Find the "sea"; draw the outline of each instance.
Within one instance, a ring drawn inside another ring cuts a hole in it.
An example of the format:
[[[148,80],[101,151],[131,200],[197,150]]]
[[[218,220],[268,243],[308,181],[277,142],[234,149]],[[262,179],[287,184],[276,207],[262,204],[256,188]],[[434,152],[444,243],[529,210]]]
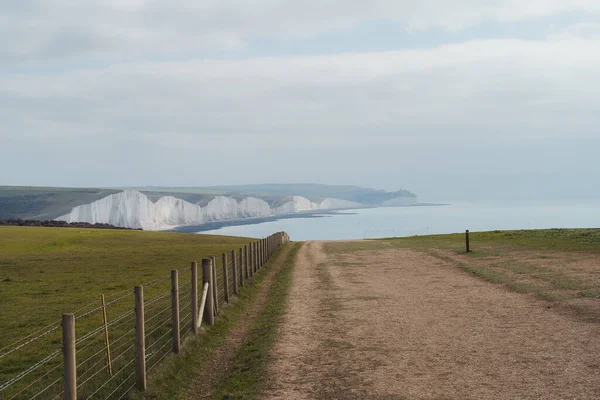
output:
[[[266,237],[274,232],[285,231],[296,241],[315,240],[347,240],[454,233],[463,232],[469,230],[473,232],[483,231],[558,228],[600,228],[600,199],[586,200],[573,200],[510,202],[465,202],[440,205],[371,208],[367,209],[345,210],[334,213],[312,214],[302,218],[281,219],[259,223],[252,223],[245,225],[227,226],[217,229],[197,233],[250,237]]]

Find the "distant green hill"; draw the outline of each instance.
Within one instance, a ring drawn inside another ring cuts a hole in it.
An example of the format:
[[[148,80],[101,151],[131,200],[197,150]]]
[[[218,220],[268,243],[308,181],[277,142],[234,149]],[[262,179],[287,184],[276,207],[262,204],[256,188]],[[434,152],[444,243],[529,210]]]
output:
[[[45,220],[53,219],[68,213],[75,207],[84,204],[90,203],[120,191],[112,189],[74,188],[36,187],[0,186],[0,220],[14,218]]]

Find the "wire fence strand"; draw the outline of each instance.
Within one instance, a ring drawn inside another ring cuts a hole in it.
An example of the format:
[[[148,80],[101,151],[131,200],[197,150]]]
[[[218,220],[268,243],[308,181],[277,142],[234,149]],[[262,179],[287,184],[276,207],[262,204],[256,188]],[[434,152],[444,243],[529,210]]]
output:
[[[136,312],[132,299],[135,295],[134,290],[127,290],[113,295],[104,305],[97,301],[91,302],[73,312],[77,321],[75,346],[78,362],[76,367],[78,398],[124,399],[136,384],[135,374],[136,350]],[[59,357],[62,353],[61,344],[61,321],[56,321],[16,340],[0,349],[0,358],[8,366],[16,356],[23,357],[16,351],[31,352],[32,363],[10,376],[0,375],[0,394],[0,398],[9,400],[24,399],[44,399],[61,398],[63,391],[63,364]],[[167,275],[145,284],[147,298],[144,303],[145,331],[146,371],[152,370],[173,352],[172,292],[168,282],[172,276]],[[237,248],[232,257],[230,252],[226,262],[219,256],[215,261],[215,284],[218,294],[216,303],[220,306],[225,304],[225,298],[231,299],[235,291],[234,282],[241,286],[242,278],[247,279],[246,268],[250,258]],[[191,267],[179,269],[179,336],[187,340],[193,336],[191,297]],[[40,349],[49,351],[40,353]],[[248,285],[253,281],[248,279]]]

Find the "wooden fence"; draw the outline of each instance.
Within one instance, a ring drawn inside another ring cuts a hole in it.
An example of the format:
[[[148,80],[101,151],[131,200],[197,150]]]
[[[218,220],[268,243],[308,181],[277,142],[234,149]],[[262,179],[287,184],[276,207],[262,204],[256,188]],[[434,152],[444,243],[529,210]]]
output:
[[[193,261],[190,268],[171,270],[170,275],[145,285],[137,286],[132,290],[107,302],[102,295],[101,305],[92,309],[63,314],[61,324],[45,327],[1,350],[0,361],[9,364],[11,357],[17,361],[19,353],[45,341],[44,354],[33,364],[19,365],[4,383],[0,383],[0,398],[9,400],[18,399],[124,399],[135,386],[142,392],[147,389],[147,374],[169,354],[177,354],[181,351],[185,336],[198,336],[202,322],[212,327],[220,308],[233,300],[242,286],[249,284],[278,248],[290,240],[286,232],[279,232],[217,257],[203,258],[201,265],[201,290],[199,294],[198,263]],[[114,316],[108,319],[107,310]]]

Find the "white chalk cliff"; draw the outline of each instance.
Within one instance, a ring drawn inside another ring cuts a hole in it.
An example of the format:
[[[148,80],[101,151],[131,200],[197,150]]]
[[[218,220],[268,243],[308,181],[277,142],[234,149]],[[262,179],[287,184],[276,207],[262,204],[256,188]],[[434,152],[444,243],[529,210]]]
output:
[[[72,222],[106,223],[116,226],[130,228],[141,228],[145,230],[155,230],[168,229],[179,226],[198,225],[206,222],[248,218],[265,217],[276,215],[290,214],[314,210],[328,210],[354,208],[362,205],[341,199],[326,199],[318,204],[300,196],[294,196],[292,200],[276,208],[272,209],[266,201],[257,198],[247,197],[240,201],[224,196],[217,196],[204,207],[170,196],[161,197],[155,204],[143,193],[132,190],[127,190],[116,194],[113,194],[89,204],[82,205],[74,208],[70,213],[56,219],[61,221]]]

